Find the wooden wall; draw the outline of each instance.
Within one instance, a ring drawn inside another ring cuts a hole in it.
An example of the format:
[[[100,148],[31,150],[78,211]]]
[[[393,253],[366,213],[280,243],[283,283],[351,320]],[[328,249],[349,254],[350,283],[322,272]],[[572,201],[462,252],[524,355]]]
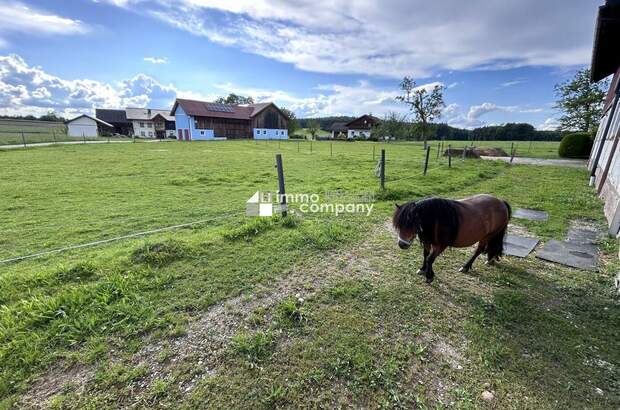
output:
[[[287,117],[282,114],[275,106],[271,105],[265,109],[252,119],[252,128],[280,129],[288,129],[288,121]]]

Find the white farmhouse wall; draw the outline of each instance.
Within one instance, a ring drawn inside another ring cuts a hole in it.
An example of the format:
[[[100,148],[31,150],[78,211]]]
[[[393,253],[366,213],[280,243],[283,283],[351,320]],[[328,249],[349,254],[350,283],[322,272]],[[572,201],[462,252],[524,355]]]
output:
[[[156,134],[155,129],[154,122],[149,120],[132,120],[132,123],[135,136],[145,138],[156,138]]]
[[[68,135],[71,137],[98,137],[98,131],[97,122],[90,118],[86,117],[81,117],[77,119],[68,123]]]
[[[255,128],[253,131],[254,139],[288,139],[288,129],[271,129]]]

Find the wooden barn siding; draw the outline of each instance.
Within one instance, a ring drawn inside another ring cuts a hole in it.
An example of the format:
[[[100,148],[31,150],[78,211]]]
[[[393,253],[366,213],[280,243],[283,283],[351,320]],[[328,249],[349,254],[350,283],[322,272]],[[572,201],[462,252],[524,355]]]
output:
[[[252,131],[250,127],[250,120],[229,119],[205,117],[196,117],[197,125],[198,125],[197,129],[213,129],[215,137],[225,137],[231,139],[251,138],[252,134]]]
[[[266,108],[252,119],[252,128],[280,129],[288,129],[288,120],[275,106],[270,106]]]

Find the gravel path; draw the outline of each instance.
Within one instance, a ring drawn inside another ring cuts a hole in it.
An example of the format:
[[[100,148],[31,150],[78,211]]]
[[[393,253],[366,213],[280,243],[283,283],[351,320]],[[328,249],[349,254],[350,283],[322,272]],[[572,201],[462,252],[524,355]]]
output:
[[[577,168],[585,168],[587,164],[587,160],[573,159],[548,159],[534,158],[520,157],[516,157],[512,160],[514,164],[536,165],[543,166],[559,166]],[[511,157],[507,156],[505,157],[501,157],[481,156],[482,159],[487,160],[492,160],[499,161],[510,162]]]

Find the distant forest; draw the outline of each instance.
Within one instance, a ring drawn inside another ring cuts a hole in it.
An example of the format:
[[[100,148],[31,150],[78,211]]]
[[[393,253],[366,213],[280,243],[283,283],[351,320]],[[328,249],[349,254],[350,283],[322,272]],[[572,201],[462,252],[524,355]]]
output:
[[[566,132],[558,131],[540,131],[535,129],[531,124],[523,123],[509,123],[497,126],[488,126],[477,128],[471,130],[453,127],[443,123],[437,124],[429,124],[425,133],[428,139],[473,140],[515,140],[554,141],[559,141]],[[301,128],[307,128],[308,123],[315,121],[319,123],[321,129],[329,131],[334,122],[349,122],[355,119],[355,117],[343,116],[335,117],[307,118],[298,119]],[[418,139],[417,136],[422,135],[421,130],[421,125],[416,123],[409,123],[411,136],[407,139]]]
[[[20,115],[11,116],[7,115],[0,115],[0,119],[26,120],[35,121],[45,121],[60,122],[64,122],[67,120],[53,112],[49,112],[49,113],[38,117],[31,115],[22,116]]]

